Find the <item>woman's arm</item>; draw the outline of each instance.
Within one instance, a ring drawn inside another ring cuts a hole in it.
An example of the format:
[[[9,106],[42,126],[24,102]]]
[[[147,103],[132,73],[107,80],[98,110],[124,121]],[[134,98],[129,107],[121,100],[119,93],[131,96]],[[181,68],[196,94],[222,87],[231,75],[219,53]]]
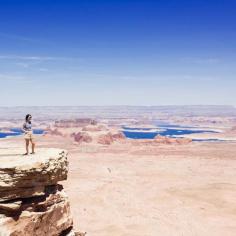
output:
[[[27,130],[26,127],[26,123],[24,123],[22,129],[22,130],[25,134]]]

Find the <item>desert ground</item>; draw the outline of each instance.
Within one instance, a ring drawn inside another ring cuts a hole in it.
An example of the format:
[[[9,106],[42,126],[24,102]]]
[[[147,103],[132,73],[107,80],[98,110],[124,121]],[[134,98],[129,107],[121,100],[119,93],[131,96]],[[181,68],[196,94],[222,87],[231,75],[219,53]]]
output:
[[[63,184],[69,197],[75,228],[92,236],[154,236],[158,235],[169,236],[209,236],[236,235],[236,165],[235,120],[230,117],[217,118],[217,122],[212,122],[212,118],[192,119],[184,118],[187,124],[200,123],[213,129],[221,129],[221,133],[216,135],[230,139],[232,141],[216,142],[189,142],[177,143],[148,140],[131,140],[115,134],[119,134],[119,125],[125,123],[123,119],[116,120],[107,118],[97,124],[81,126],[64,122],[51,125],[47,133],[36,137],[37,148],[46,147],[57,147],[67,149],[69,153],[69,178]],[[22,148],[24,141],[22,136],[0,139],[0,149],[7,147]],[[138,126],[148,124],[141,121],[133,123],[132,117],[128,117],[130,124]],[[106,134],[111,132],[113,139],[112,143]],[[82,129],[86,132],[85,136],[78,136]],[[202,134],[204,138],[208,134]],[[30,156],[24,158],[34,158]]]

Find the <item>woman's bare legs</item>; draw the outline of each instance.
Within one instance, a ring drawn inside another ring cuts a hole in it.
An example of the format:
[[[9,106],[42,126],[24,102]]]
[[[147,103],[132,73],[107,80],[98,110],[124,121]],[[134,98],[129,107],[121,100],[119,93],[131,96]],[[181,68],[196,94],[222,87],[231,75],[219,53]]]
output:
[[[25,145],[26,149],[26,153],[23,155],[28,155],[29,151],[29,139],[25,139],[25,141],[26,147]]]
[[[35,152],[35,143],[31,138],[30,141],[32,146],[32,150],[31,154],[34,154]]]

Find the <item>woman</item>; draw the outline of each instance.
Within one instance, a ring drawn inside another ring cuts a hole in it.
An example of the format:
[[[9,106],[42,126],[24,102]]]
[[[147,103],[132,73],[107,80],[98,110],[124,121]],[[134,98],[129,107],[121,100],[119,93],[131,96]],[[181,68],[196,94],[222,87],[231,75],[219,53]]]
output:
[[[31,141],[32,150],[31,154],[35,154],[34,147],[35,149],[35,143],[33,138],[32,123],[31,124],[32,116],[29,114],[27,114],[25,118],[25,123],[23,125],[24,136],[26,144],[26,153],[23,155],[28,155],[29,153],[29,144]]]

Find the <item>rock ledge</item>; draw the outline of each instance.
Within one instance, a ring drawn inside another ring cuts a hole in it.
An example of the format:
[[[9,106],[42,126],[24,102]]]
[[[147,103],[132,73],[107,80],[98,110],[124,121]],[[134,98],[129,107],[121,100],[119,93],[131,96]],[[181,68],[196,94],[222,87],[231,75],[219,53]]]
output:
[[[21,156],[22,150],[1,149],[0,154],[0,236],[39,236],[76,235],[73,231],[73,222],[70,211],[70,204],[62,186],[58,184],[58,181],[66,180],[68,171],[67,151],[58,149],[38,149],[36,155]]]

